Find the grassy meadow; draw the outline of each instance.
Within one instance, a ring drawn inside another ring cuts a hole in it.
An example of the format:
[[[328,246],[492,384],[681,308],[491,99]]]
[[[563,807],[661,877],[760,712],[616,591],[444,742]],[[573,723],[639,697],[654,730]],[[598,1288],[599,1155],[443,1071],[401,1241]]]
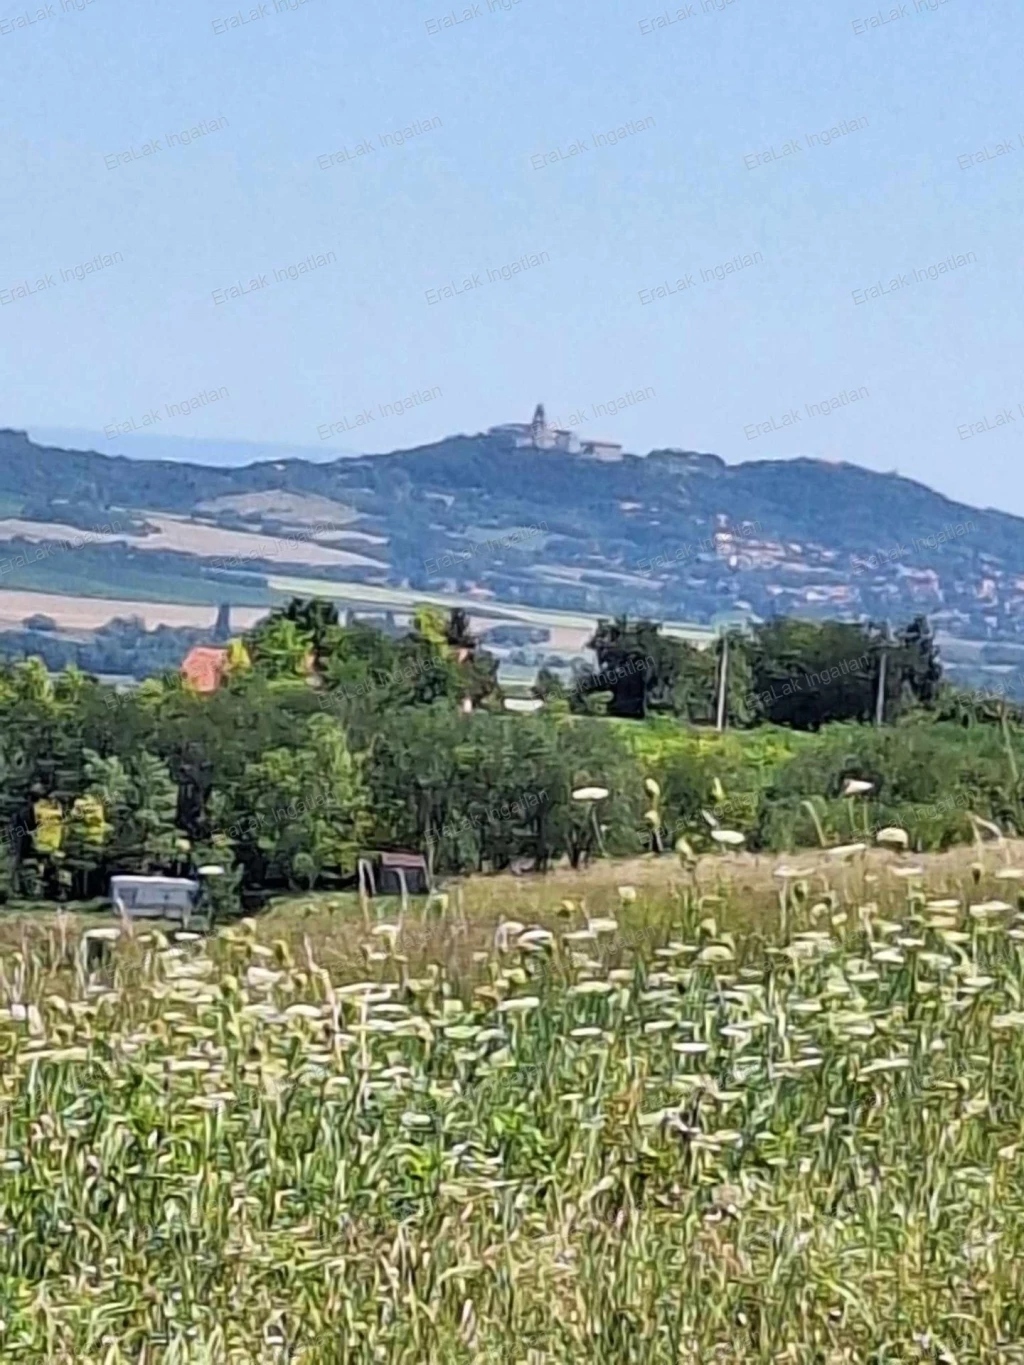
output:
[[[287,900],[206,940],[54,913],[0,919],[0,1359],[6,1362],[567,1362],[956,1362],[1024,1360],[1024,1166],[1024,983],[1023,846],[1003,843],[914,860],[882,851],[802,854],[781,869],[774,858],[642,859],[543,878],[474,878],[429,905],[376,907],[366,918],[353,901],[328,895]]]

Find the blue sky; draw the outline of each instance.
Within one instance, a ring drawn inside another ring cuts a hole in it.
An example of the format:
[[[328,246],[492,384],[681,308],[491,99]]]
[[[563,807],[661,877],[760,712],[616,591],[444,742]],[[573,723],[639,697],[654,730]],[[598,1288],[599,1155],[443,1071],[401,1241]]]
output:
[[[1024,104],[1019,68],[1024,12],[1009,0],[919,0],[873,7],[867,0],[698,0],[666,7],[629,0],[488,0],[452,8],[436,0],[349,7],[326,0],[259,2],[57,0],[41,19],[39,1],[0,0],[7,133],[0,143],[2,425],[104,429],[159,413],[158,434],[373,451],[401,448],[527,416],[540,398],[554,417],[586,411],[586,430],[640,452],[663,445],[714,451],[729,461],[806,454],[898,471],[964,500],[1024,514],[1021,222]],[[375,417],[355,436],[321,441],[317,429],[367,411]],[[761,260],[720,280],[699,272],[756,252]],[[813,416],[806,406],[867,389],[859,401]],[[430,304],[431,292],[476,275],[480,286]],[[214,293],[265,276],[265,286],[217,304]],[[436,396],[395,417],[380,408],[428,391]],[[855,293],[902,276],[909,282],[858,304]],[[223,395],[183,416],[166,408],[211,392]],[[659,298],[643,293],[690,276],[694,285]],[[287,269],[313,257],[328,262],[291,280]],[[527,257],[540,263],[504,279],[500,268]],[[930,277],[951,256],[968,263]],[[420,125],[407,141],[383,136]]]

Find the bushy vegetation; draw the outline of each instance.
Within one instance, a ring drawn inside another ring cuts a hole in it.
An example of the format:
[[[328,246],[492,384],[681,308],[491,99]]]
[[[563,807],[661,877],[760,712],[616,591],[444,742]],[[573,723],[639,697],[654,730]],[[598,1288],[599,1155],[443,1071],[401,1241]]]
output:
[[[1024,735],[1016,727],[933,719],[919,713],[894,726],[880,727],[838,722],[812,734],[775,727],[722,735],[683,729],[667,723],[617,726],[625,741],[637,752],[645,772],[653,774],[662,786],[662,804],[672,835],[702,830],[705,840],[715,821],[743,832],[750,849],[791,849],[833,843],[866,839],[870,844],[878,830],[895,825],[906,829],[911,848],[939,850],[973,837],[972,815],[997,822],[1002,829],[1024,831],[1024,793],[1018,776],[1024,761]],[[872,791],[852,797],[843,795],[850,779],[872,783]]]
[[[743,835],[749,848],[778,848],[871,837],[882,825],[902,825],[912,847],[939,848],[972,834],[972,815],[1024,830],[1020,776],[1024,750],[1013,715],[965,709],[937,689],[928,705],[908,691],[906,678],[923,655],[908,648],[889,676],[905,676],[894,725],[836,722],[811,732],[766,723],[721,734],[661,714],[640,722],[578,712],[555,696],[536,715],[505,712],[493,658],[477,646],[461,613],[420,612],[409,635],[397,639],[364,625],[342,627],[329,603],[296,601],[230,647],[228,681],[215,695],[196,695],[175,674],[121,694],[70,668],[53,679],[37,660],[0,669],[0,892],[14,898],[79,899],[104,895],[112,872],[184,872],[205,861],[227,866],[232,892],[343,884],[353,873],[359,848],[396,847],[423,850],[440,873],[580,864],[599,851],[616,856],[672,849],[681,837],[697,852],[723,827]],[[597,802],[580,802],[572,793],[586,787],[607,791]],[[843,793],[850,778],[872,786],[853,800]]]

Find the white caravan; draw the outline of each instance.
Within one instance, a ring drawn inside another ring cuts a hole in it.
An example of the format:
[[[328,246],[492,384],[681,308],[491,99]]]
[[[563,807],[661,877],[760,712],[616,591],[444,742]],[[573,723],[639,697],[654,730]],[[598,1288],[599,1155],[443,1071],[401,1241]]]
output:
[[[202,891],[201,882],[190,879],[159,876],[117,875],[110,879],[110,897],[115,913],[128,919],[144,918],[179,921],[185,928],[196,913]]]

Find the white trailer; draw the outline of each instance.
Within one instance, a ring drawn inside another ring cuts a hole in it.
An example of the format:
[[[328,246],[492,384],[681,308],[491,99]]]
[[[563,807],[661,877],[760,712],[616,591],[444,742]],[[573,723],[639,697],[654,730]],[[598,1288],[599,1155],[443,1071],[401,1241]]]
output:
[[[178,921],[186,928],[196,912],[199,904],[202,887],[200,882],[192,879],[157,876],[115,875],[110,881],[110,897],[115,913],[127,919],[145,918]]]

